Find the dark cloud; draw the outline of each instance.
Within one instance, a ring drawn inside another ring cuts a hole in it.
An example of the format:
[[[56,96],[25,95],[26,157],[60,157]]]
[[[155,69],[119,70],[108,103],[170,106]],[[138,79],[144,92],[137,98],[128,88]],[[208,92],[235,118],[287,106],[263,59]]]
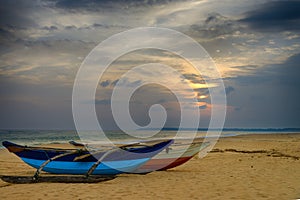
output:
[[[45,26],[41,28],[44,30],[51,31],[59,30],[58,29],[58,27],[56,26]]]
[[[119,84],[122,86],[131,87],[136,87],[142,84],[142,80],[131,81],[126,78],[123,78]],[[110,82],[111,87],[112,86],[114,86],[118,83],[119,79],[116,80]]]
[[[278,80],[280,83],[292,86],[300,87],[300,81],[299,77],[300,73],[300,53],[298,54],[296,54],[290,57],[284,63],[276,65],[272,68],[272,65],[268,70],[271,72],[269,73],[274,73],[274,71],[278,73]]]
[[[142,80],[131,81],[126,78],[123,78],[119,84],[122,86],[130,87],[134,87],[138,86],[142,84]],[[109,87],[107,86],[111,86],[115,87],[119,80],[120,79],[115,79],[117,80],[105,80],[100,82],[99,85],[104,88]]]
[[[255,10],[246,13],[244,18],[239,21],[248,24],[251,28],[256,29],[262,31],[287,31],[300,30],[300,1],[296,0],[290,1],[271,1],[263,4]]]
[[[235,90],[232,86],[229,86],[225,88],[226,95],[228,95]]]
[[[106,87],[109,86],[110,82],[109,80],[105,80],[105,81],[100,82],[100,84],[102,87]]]
[[[65,29],[68,30],[76,30],[77,28],[77,27],[73,25],[68,25],[70,26],[65,26]]]
[[[242,27],[235,21],[218,13],[210,13],[206,19],[205,20],[203,24],[195,24],[190,26],[189,33],[193,35],[196,35],[202,38],[215,38],[220,36],[229,35],[237,31],[241,31]]]
[[[149,6],[167,4],[173,2],[180,1],[178,0],[147,0],[143,1],[137,0],[116,0],[112,1],[106,0],[75,0],[77,1],[71,0],[55,0],[55,6],[58,8],[66,9],[67,10],[77,10],[96,11],[109,9],[116,8],[127,9],[133,7],[145,6]]]
[[[68,30],[76,30],[74,29],[83,30],[87,30],[104,29],[116,28],[123,29],[127,29],[131,27],[122,25],[108,24],[104,24],[94,23],[94,24],[82,26],[83,27],[78,27],[78,28],[75,26],[66,26],[65,29]]]
[[[258,69],[251,75],[243,75],[232,78],[228,78],[228,79],[232,79],[236,81],[241,85],[245,85],[254,84],[254,85],[261,84],[267,84],[265,83],[274,84],[282,84],[294,87],[300,87],[300,78],[299,80],[300,68],[299,64],[300,62],[300,53],[292,56],[282,63],[276,64],[267,65],[262,67],[255,67]]]
[[[192,82],[193,83],[205,83],[205,82],[201,76],[201,75],[191,73],[189,74],[183,74],[184,78]]]
[[[232,107],[234,111],[238,111],[239,112],[230,113],[227,118],[228,123],[227,125],[236,123],[245,127],[264,127],[268,126],[279,127],[299,127],[300,105],[299,107],[300,97],[299,89],[300,87],[300,81],[299,77],[300,71],[300,54],[295,54],[282,63],[267,65],[262,67],[258,67],[255,72],[252,72],[252,75],[241,75],[236,77],[224,79],[224,82],[233,87],[235,91],[231,95],[227,96],[228,105]]]
[[[24,0],[10,0],[12,1],[4,0],[0,0],[0,53],[6,52],[10,51],[13,47],[14,43],[18,43],[18,40],[28,37],[28,30],[38,27],[36,23],[34,18],[32,17],[32,13],[36,12],[40,8],[38,1],[34,0],[22,1]]]
[[[7,26],[11,28],[26,28],[29,26],[34,26],[36,25],[33,19],[32,19],[27,15],[31,12],[38,7],[38,5],[37,1],[33,0],[24,1],[22,0],[9,0],[11,1],[4,0],[0,0],[0,26],[3,27]]]
[[[6,38],[12,38],[21,33],[17,33],[21,30],[25,30],[32,27],[36,27],[37,25],[34,20],[34,19],[30,17],[30,15],[36,8],[37,10],[39,6],[38,1],[34,0],[22,1],[24,0],[13,0],[9,1],[5,0],[0,0],[0,30],[1,28],[0,35],[1,39]]]

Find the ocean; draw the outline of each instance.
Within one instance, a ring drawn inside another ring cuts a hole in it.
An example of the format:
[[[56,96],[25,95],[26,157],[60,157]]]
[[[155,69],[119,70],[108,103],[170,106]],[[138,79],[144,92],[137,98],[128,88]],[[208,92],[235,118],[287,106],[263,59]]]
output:
[[[80,137],[75,130],[0,130],[0,148],[3,148],[2,142],[6,140],[16,143],[26,145],[54,144],[57,143],[66,143],[72,140],[76,141],[80,141]],[[221,137],[225,137],[241,135],[250,134],[266,134],[291,133],[299,133],[300,131],[299,129],[224,129],[222,132]],[[106,131],[105,134],[106,137],[113,142],[127,142],[141,139],[130,136],[129,136],[119,131]],[[162,130],[157,134],[150,139],[167,138],[172,138],[176,135],[177,131],[175,130]],[[92,131],[85,131],[84,134],[90,136],[85,138],[85,142],[93,142],[93,138],[99,133]],[[190,138],[192,132],[186,129],[180,137],[186,138]],[[197,133],[197,137],[205,137],[207,132],[204,130],[199,130]],[[209,135],[214,135],[213,133]],[[146,139],[148,138],[141,138]],[[144,131],[147,132],[147,130]]]

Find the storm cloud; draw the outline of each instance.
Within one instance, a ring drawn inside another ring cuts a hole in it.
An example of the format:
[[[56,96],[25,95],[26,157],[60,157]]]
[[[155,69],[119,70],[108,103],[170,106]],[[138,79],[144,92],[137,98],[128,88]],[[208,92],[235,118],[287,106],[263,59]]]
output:
[[[246,23],[252,28],[262,31],[289,31],[300,30],[300,1],[294,0],[290,0],[286,1],[271,1],[259,6],[257,9],[250,11],[246,13],[244,18],[239,21]]]
[[[231,0],[225,1],[161,0],[131,1],[119,0],[114,1],[100,0],[14,0],[10,1],[0,0],[0,102],[1,114],[0,128],[70,128],[74,128],[71,105],[72,99],[72,88],[77,71],[84,59],[95,46],[112,35],[135,27],[146,26],[170,28],[185,33],[204,47],[216,64],[224,80],[228,102],[228,112],[226,126],[233,127],[299,127],[299,93],[300,33],[300,1],[239,1]],[[115,87],[124,72],[132,67],[147,63],[148,61],[168,64],[173,61],[172,65],[187,81],[191,85],[204,83],[203,78],[192,69],[185,69],[186,65],[167,52],[154,51],[147,54],[139,52],[117,62],[99,82],[95,103],[99,113],[109,113],[102,123],[108,129],[117,128],[109,111],[111,90]],[[153,103],[165,105],[170,117],[167,121],[167,126],[175,126],[179,123],[178,106],[173,95],[155,87],[140,88],[131,102],[132,116],[137,123],[143,125],[149,124],[148,109]],[[210,108],[209,90],[205,88],[194,88],[194,97],[204,104],[199,106],[203,112],[209,112]],[[130,87],[141,86],[144,81],[138,79],[134,81],[128,80],[123,83]],[[210,121],[209,115],[201,115],[202,120]]]
[[[276,121],[277,122],[276,126],[281,127],[290,126],[295,127],[299,127],[300,124],[298,118],[300,114],[300,107],[298,102],[300,102],[300,92],[299,94],[300,81],[299,76],[300,72],[300,68],[299,64],[300,60],[300,54],[296,54],[288,58],[288,59],[281,63],[269,65],[262,67],[253,74],[241,76],[225,79],[225,84],[229,84],[234,86],[234,93],[227,96],[229,106],[233,107],[235,111],[229,111],[227,122],[228,127],[232,125],[232,121],[238,120],[238,118],[244,118],[244,121],[239,123],[242,125],[251,127],[251,125],[262,126],[268,127]]]

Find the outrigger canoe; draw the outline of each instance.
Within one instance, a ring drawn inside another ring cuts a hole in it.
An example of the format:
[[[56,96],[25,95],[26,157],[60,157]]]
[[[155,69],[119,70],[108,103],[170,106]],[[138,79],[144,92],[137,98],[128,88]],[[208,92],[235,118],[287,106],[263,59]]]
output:
[[[151,159],[154,156],[159,153],[173,143],[173,140],[165,140],[167,141],[160,142],[150,146],[146,145],[141,146],[135,145],[126,145],[122,147],[104,151],[100,151],[90,152],[85,149],[65,149],[51,148],[27,146],[18,145],[8,141],[2,142],[3,146],[23,160],[27,164],[37,169],[38,169],[35,175],[37,178],[41,171],[57,174],[70,174],[93,175],[114,175],[122,173],[129,173],[134,171]]]

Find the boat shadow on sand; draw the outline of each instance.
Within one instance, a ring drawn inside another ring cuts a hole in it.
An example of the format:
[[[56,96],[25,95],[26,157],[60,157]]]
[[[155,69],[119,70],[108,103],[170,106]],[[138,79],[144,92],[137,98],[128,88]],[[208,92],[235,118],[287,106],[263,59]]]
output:
[[[111,180],[115,178],[117,177],[114,175],[93,175],[88,177],[79,175],[52,175],[38,176],[40,177],[36,178],[33,176],[13,176],[1,175],[1,179],[6,182],[11,183],[18,184],[39,183],[47,182],[48,183],[96,183]]]

